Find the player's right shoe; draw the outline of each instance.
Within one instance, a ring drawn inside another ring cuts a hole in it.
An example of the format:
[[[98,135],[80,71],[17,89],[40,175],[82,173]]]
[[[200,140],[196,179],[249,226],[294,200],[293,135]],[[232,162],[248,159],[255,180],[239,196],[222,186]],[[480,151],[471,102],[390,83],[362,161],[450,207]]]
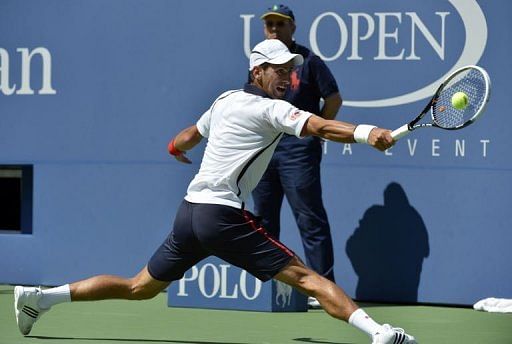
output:
[[[322,308],[319,302],[316,298],[312,297],[308,297],[308,308],[311,309],[320,309]]]
[[[414,337],[405,333],[405,331],[401,328],[395,328],[387,324],[383,324],[380,328],[372,337],[372,344],[417,344],[417,343]]]
[[[41,288],[16,286],[14,290],[14,306],[16,319],[20,332],[24,335],[29,335],[33,325],[47,309],[41,309],[38,303],[42,296]]]

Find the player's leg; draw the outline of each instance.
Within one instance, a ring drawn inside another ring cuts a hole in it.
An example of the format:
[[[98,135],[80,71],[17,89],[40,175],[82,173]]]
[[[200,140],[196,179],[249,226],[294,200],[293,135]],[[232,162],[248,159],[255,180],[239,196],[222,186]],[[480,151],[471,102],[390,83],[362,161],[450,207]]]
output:
[[[116,276],[108,275],[101,275],[70,284],[70,291],[71,301],[93,301],[109,299],[141,300],[152,298],[162,291],[168,286],[170,282],[157,280],[149,274],[147,267],[144,267],[136,276],[128,279]],[[43,299],[41,303],[45,304],[45,291],[43,291]]]
[[[116,276],[106,275],[99,275],[88,279],[54,288],[44,290],[37,287],[30,287],[16,286],[14,292],[14,304],[16,320],[20,331],[23,335],[29,334],[34,323],[46,312],[53,306],[62,303],[74,301],[92,301],[108,299],[117,299],[140,300],[154,297],[168,286],[169,282],[159,281],[150,276],[146,267],[133,278],[124,278]]]
[[[93,301],[111,299],[141,300],[151,298],[155,296],[169,285],[170,281],[180,279],[190,267],[208,255],[197,242],[191,227],[191,219],[192,213],[188,202],[183,202],[177,213],[173,230],[151,258],[147,266],[142,269],[137,275],[131,278],[126,278],[109,275],[98,275],[72,284],[44,290],[40,288],[30,288],[19,286],[14,289],[15,302],[14,306],[17,323],[21,333],[27,335],[31,330],[34,323],[47,311],[53,306],[63,302],[80,301]]]
[[[268,167],[256,188],[252,191],[252,196],[254,204],[254,213],[259,217],[261,217],[261,223],[267,230],[270,234],[279,239],[280,231],[280,215],[284,194],[278,172],[275,165],[275,157],[273,157]]]
[[[324,310],[330,315],[341,320],[347,321],[352,313],[359,308],[352,299],[338,286],[331,281],[308,268],[295,256],[285,268],[280,271],[274,278],[280,281],[288,284],[309,296],[317,298]]]
[[[272,278],[277,279],[292,286],[306,294],[318,298],[325,310],[334,317],[348,322],[372,336],[374,343],[414,343],[413,341],[405,341],[413,338],[400,333],[391,328],[387,329],[375,322],[349,298],[342,289],[329,280],[308,268],[301,262],[293,252],[282,243],[267,233],[250,212],[226,206],[207,204],[194,205],[197,214],[194,218],[198,240],[214,254],[228,262],[244,269],[262,281],[267,281]],[[379,337],[380,333],[384,333],[385,337]],[[390,339],[402,339],[394,342]]]
[[[320,296],[327,311],[335,317],[346,320],[357,307],[349,297],[338,287],[327,279],[307,268],[301,263],[294,253],[278,240],[272,237],[250,212],[222,205],[206,205],[195,205],[198,216],[194,219],[199,225],[196,234],[203,245],[217,256],[232,264],[243,268],[261,280],[265,281],[275,276],[311,296]],[[304,286],[297,282],[303,280]]]
[[[191,205],[184,201],[176,214],[173,230],[155,252],[149,261],[147,266],[134,277],[129,279],[107,275],[96,276],[70,285],[71,301],[94,301],[108,299],[142,300],[152,298],[167,287],[171,281],[180,279],[190,267],[208,255],[198,243],[191,227],[192,215]]]
[[[385,344],[406,343],[411,344],[416,343],[414,337],[407,334],[402,329],[394,328],[387,324],[381,325],[374,321],[364,310],[360,309],[350,297],[344,292],[342,288],[307,267],[295,256],[289,262],[279,273],[274,276],[275,279],[288,284],[302,292],[317,299],[320,303],[323,309],[330,315],[336,318],[347,322],[369,335],[373,344]]]

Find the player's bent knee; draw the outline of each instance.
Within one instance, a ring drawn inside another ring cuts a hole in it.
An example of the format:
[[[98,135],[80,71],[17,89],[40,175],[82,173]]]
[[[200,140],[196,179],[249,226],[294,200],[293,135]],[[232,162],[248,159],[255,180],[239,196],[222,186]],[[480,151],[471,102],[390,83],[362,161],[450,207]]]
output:
[[[135,300],[145,300],[150,299],[154,297],[159,294],[160,290],[157,290],[153,288],[148,288],[147,286],[139,285],[135,283],[131,287],[131,298]]]
[[[131,281],[130,290],[130,295],[131,299],[138,300],[143,300],[150,299],[154,297],[160,293],[164,289],[159,285],[157,286],[150,283],[146,283],[136,278]]]
[[[157,295],[169,285],[169,282],[156,280],[149,273],[146,267],[130,280],[130,288],[129,292],[130,294],[129,298],[135,300],[140,300],[151,299]]]

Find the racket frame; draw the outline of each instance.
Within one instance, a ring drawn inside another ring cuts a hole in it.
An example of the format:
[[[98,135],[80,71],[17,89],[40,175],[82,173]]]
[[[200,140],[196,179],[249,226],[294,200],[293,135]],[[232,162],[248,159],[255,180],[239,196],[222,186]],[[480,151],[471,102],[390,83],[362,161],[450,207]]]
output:
[[[420,114],[410,122],[398,128],[391,133],[393,139],[397,140],[406,135],[410,132],[418,128],[425,127],[435,127],[446,130],[457,130],[468,126],[476,121],[484,111],[486,107],[490,97],[491,82],[488,73],[481,67],[474,65],[467,65],[456,70],[447,77],[440,85],[430,100]],[[483,76],[486,84],[485,91],[484,102],[472,117],[461,125],[453,127],[444,127],[437,125],[434,116],[434,106],[438,99],[441,92],[450,81],[461,72],[470,69],[477,69]],[[432,123],[427,123],[417,124],[425,115],[430,109],[431,115]]]

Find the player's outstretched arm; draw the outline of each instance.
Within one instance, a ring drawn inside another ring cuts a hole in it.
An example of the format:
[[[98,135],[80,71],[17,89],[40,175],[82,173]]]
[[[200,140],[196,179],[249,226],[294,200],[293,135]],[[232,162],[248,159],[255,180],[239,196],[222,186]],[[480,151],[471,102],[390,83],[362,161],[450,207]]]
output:
[[[168,146],[168,150],[170,154],[174,156],[178,161],[185,163],[192,163],[185,155],[186,152],[194,147],[201,141],[203,137],[199,132],[196,125],[193,125],[183,130],[174,138],[170,142]]]
[[[328,140],[345,143],[352,143],[356,142],[361,143],[367,143],[378,150],[383,151],[391,147],[395,142],[391,136],[391,131],[389,130],[367,125],[356,125],[346,122],[331,120],[327,120],[313,114],[308,120],[302,131],[301,135],[304,136],[312,135],[321,137]]]

